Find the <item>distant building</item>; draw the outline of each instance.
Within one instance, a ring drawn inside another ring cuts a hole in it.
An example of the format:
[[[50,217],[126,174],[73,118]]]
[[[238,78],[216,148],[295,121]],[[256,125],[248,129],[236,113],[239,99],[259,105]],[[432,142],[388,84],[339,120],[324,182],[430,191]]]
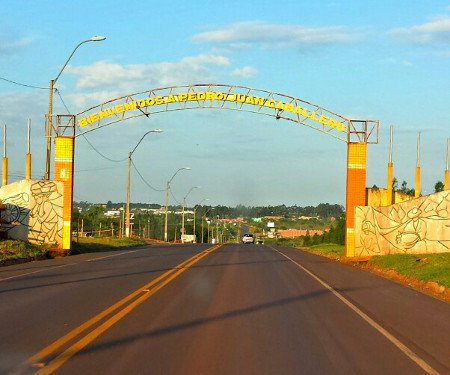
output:
[[[104,213],[105,218],[106,217],[120,217],[121,213],[121,210],[109,210]]]
[[[316,230],[308,229],[310,230],[296,229],[289,229],[285,230],[278,230],[277,232],[280,238],[293,238],[302,236],[306,236],[307,232],[311,236],[316,235],[314,234],[321,235],[325,232],[329,232],[329,229],[321,230]]]

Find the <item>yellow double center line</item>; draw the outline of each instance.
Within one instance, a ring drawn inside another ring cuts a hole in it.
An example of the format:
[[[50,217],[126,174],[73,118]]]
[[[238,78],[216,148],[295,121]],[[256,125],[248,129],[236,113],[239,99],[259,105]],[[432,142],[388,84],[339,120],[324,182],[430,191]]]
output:
[[[209,248],[179,264],[172,269],[166,272],[90,319],[40,351],[27,360],[26,363],[21,366],[13,373],[20,373],[31,367],[40,368],[37,374],[51,374],[68,360],[125,316],[159,290],[207,255],[221,247],[223,245],[218,245]],[[82,333],[92,327],[97,323],[111,315],[114,314],[98,326],[80,338],[79,337]],[[58,355],[57,351],[66,345],[70,345]],[[72,344],[70,342],[77,339],[79,340]]]

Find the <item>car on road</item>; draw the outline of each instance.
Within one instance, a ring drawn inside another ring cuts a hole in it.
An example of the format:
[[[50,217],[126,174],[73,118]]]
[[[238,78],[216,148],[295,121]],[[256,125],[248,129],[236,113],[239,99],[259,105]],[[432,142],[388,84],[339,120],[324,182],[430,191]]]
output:
[[[255,243],[255,239],[254,235],[250,233],[247,233],[243,235],[242,239],[242,243],[245,244],[251,243],[253,244]]]

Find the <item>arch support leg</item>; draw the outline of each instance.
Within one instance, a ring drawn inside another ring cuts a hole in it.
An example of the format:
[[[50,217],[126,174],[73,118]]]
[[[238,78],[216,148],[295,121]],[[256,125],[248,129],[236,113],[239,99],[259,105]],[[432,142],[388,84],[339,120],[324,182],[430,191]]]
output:
[[[57,136],[55,139],[55,148],[54,177],[56,181],[62,181],[64,184],[64,194],[63,217],[63,244],[62,249],[64,253],[68,253],[71,249],[71,224],[73,200],[73,180],[74,148],[74,136]]]
[[[366,206],[366,175],[367,153],[367,143],[363,142],[356,143],[350,142],[347,145],[347,168],[346,191],[346,219],[345,250],[345,256],[350,257],[355,256],[355,235],[354,231],[355,215],[355,206]]]

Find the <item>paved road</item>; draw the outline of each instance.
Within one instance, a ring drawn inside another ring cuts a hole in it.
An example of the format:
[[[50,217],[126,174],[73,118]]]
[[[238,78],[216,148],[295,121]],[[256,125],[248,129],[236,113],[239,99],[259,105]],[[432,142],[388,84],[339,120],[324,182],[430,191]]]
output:
[[[152,246],[132,250],[83,255],[0,268],[0,374],[15,373],[100,374],[419,374],[431,373],[450,374],[450,305],[380,277],[313,255],[292,249],[257,245],[229,244],[218,248],[207,245]],[[183,267],[173,268],[183,262]]]

